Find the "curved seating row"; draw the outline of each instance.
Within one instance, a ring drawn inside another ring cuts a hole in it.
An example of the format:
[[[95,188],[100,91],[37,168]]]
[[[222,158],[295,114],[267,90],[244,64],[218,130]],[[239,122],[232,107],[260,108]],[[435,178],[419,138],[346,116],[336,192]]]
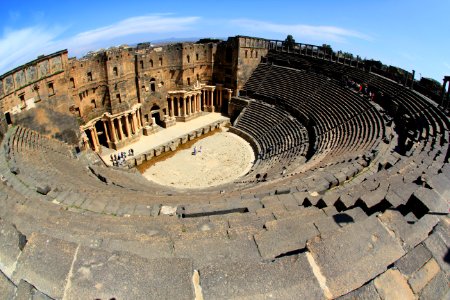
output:
[[[243,88],[244,93],[248,96],[267,101],[275,104],[295,113],[309,129],[311,141],[315,141],[309,156],[314,159],[314,155],[321,155],[321,160],[329,161],[333,159],[338,159],[341,154],[352,154],[359,155],[369,151],[376,147],[385,134],[384,124],[378,111],[365,99],[351,91],[343,88],[337,82],[323,75],[273,64],[261,63],[256,69]],[[321,154],[330,153],[331,157],[325,158]]]
[[[298,120],[294,118],[288,113],[272,105],[257,101],[250,101],[249,105],[247,106],[235,122],[234,126],[250,135],[258,144],[261,152],[257,153],[258,157],[257,167],[253,169],[252,174],[268,174],[276,176],[276,174],[293,167],[292,165],[304,158],[308,149],[308,137],[306,129]]]
[[[3,183],[0,188],[0,298],[87,299],[157,298],[184,299],[200,298],[211,299],[248,298],[306,298],[319,299],[386,298],[394,292],[404,298],[438,299],[448,297],[449,264],[447,260],[450,222],[447,216],[450,180],[448,119],[422,96],[400,87],[396,99],[416,122],[405,122],[405,131],[394,130],[399,119],[394,118],[393,125],[386,125],[380,109],[353,92],[337,86],[337,80],[316,74],[321,83],[301,101],[278,105],[283,94],[259,97],[266,102],[252,101],[235,124],[265,145],[275,145],[280,154],[265,157],[267,162],[293,150],[287,146],[299,139],[314,141],[314,154],[302,167],[302,171],[256,184],[231,186],[223,193],[212,194],[214,190],[162,193],[160,187],[142,181],[141,175],[93,164],[92,160],[74,156],[68,146],[21,127],[10,128],[0,146],[0,171]],[[333,104],[331,94],[340,95],[335,103],[345,102],[343,108]],[[410,143],[405,152],[398,151],[398,143]],[[303,127],[309,127],[308,137],[303,135]],[[347,66],[335,65],[345,74]],[[319,68],[322,63],[307,58]],[[273,84],[265,76],[264,85]],[[266,65],[267,69],[279,69],[273,65]],[[378,142],[384,134],[387,142]],[[282,164],[274,160],[274,169]],[[335,116],[325,114],[332,109]],[[331,104],[320,105],[320,100]]]

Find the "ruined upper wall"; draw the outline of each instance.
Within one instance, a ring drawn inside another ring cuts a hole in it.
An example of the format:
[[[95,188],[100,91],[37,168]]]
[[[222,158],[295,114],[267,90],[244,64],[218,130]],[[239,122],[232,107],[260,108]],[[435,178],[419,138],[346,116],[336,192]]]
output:
[[[236,76],[237,80],[237,84],[236,89],[240,90],[244,85],[260,62],[262,57],[267,55],[269,47],[269,41],[265,39],[259,38],[240,36],[235,37],[238,41],[238,56]]]
[[[78,119],[79,126],[106,113],[114,115],[128,110],[140,103],[143,116],[150,115],[154,109],[160,109],[163,115],[168,111],[167,92],[171,90],[190,90],[197,82],[210,85],[221,84],[226,88],[232,88],[235,92],[243,86],[260,61],[261,57],[268,53],[268,40],[241,36],[236,36],[222,42],[192,43],[177,43],[155,46],[148,43],[140,44],[136,47],[123,46],[89,53],[85,57],[68,59],[67,50],[60,51],[37,59],[0,76],[0,107],[3,113],[0,117],[3,121],[6,113],[12,117],[14,124],[23,119],[31,120],[40,126],[42,122],[36,119],[32,112],[23,114],[32,108],[40,107],[46,111],[45,116],[58,112],[58,119],[65,115]],[[54,129],[44,131],[54,133],[58,130]]]
[[[243,36],[237,36],[235,37],[230,37],[227,41],[220,43],[217,47],[217,54],[214,61],[214,73],[213,77],[214,82],[222,83],[227,87],[233,89],[236,96],[239,90],[241,89],[261,60],[261,57],[266,56],[268,52],[269,41],[265,39]]]
[[[23,110],[34,106],[34,103],[44,100],[61,93],[67,93],[64,80],[65,72],[68,63],[67,50],[63,50],[46,56],[42,56],[26,64],[16,68],[0,76],[0,103],[2,111],[8,111],[13,114],[17,114]]]
[[[76,143],[77,139],[77,125],[76,120],[70,112],[70,108],[73,103],[68,91],[68,61],[67,50],[63,50],[46,56],[41,56],[30,62],[0,76],[0,106],[3,113],[0,116],[1,131],[5,131],[8,123],[21,124],[35,130],[47,135],[60,138],[69,142]]]

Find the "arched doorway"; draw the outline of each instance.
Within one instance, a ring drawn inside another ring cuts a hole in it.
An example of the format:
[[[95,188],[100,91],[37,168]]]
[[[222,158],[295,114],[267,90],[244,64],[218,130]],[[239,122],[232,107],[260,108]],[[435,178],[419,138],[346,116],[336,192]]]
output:
[[[109,146],[107,142],[107,139],[106,134],[104,131],[104,127],[102,123],[104,123],[101,121],[97,121],[99,122],[96,122],[95,126],[97,133],[99,144],[106,147],[110,147]]]
[[[94,138],[91,132],[91,130],[86,130],[84,131],[86,135],[87,139],[88,145],[91,150],[95,151],[94,143],[93,140]]]
[[[163,126],[162,125],[160,114],[161,113],[160,108],[158,105],[154,104],[151,109],[151,117],[154,118],[154,122],[159,126]]]

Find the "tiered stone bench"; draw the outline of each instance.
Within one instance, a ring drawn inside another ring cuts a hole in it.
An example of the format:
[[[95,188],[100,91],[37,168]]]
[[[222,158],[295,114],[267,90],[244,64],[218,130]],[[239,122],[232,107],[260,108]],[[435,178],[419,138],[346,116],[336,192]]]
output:
[[[252,99],[234,126],[250,135],[262,148],[273,145],[275,153],[265,156],[255,168],[279,169],[287,162],[296,167],[287,174],[258,182],[237,183],[187,192],[166,188],[144,180],[138,173],[103,166],[88,159],[91,154],[75,155],[69,146],[24,127],[10,127],[0,147],[0,299],[7,299],[130,299],[233,299],[237,298],[314,299],[444,299],[449,297],[449,274],[448,251],[450,244],[449,196],[450,190],[449,137],[450,121],[428,99],[386,79],[350,67],[293,54],[279,53],[281,62],[287,57],[292,65],[261,64],[247,83],[247,93]],[[407,130],[396,133],[395,126],[399,119],[393,116],[391,125],[387,120],[389,111],[338,85],[337,79],[323,75],[344,74],[365,80],[394,95],[414,121],[406,123]],[[270,78],[278,78],[276,94],[268,94],[276,85]],[[306,158],[300,162],[284,154]],[[298,152],[295,146],[309,145]],[[289,78],[290,84],[281,84]]]

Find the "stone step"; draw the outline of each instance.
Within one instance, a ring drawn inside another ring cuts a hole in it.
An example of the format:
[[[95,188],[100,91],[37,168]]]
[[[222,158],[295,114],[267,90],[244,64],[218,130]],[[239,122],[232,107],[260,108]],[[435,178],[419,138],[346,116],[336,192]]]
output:
[[[269,262],[242,261],[223,264],[219,261],[210,264],[199,270],[202,290],[205,299],[305,299],[325,299],[324,295],[313,273],[304,252],[298,255],[280,258]]]
[[[373,216],[361,222],[349,225],[331,233],[314,238],[308,241],[307,249],[311,252],[313,258],[325,278],[327,286],[333,298],[346,294],[359,287],[387,269],[388,266],[405,254],[401,244],[395,239],[378,219],[377,217]]]
[[[183,258],[170,258],[148,259],[121,252],[112,253],[87,247],[80,247],[74,260],[64,295],[66,299],[185,299],[190,299],[194,297],[191,278],[193,274],[192,260]]]
[[[29,282],[40,291],[54,298],[62,298],[64,294],[64,288],[66,285],[66,280],[71,270],[72,263],[77,250],[77,244],[51,238],[47,236],[38,234],[32,234],[28,239],[27,244],[18,260],[16,269],[12,275],[13,282],[17,285],[22,280]]]
[[[46,300],[52,300],[52,298],[51,298],[35,288],[35,287],[24,280],[21,280],[18,285],[17,288],[14,298],[14,300],[24,300],[33,299]]]
[[[10,224],[0,219],[0,271],[10,278],[15,269],[17,261],[23,250],[27,242],[26,237],[13,226]]]
[[[439,218],[433,215],[425,215],[420,219],[414,222],[409,222],[405,219],[401,213],[395,210],[388,210],[381,214],[379,218],[388,228],[394,232],[397,238],[403,242],[403,247],[409,251],[427,238],[429,234],[433,229],[435,225],[439,222]]]
[[[319,234],[319,232],[312,221],[311,219],[309,223],[303,222],[301,218],[296,219],[291,218],[287,219],[282,219],[281,222],[277,220],[270,224],[267,231],[260,232],[254,236],[255,242],[257,243],[260,254],[265,259],[272,259],[281,255],[296,251],[305,248],[306,242],[309,239]]]
[[[193,259],[194,269],[201,269],[218,261],[225,262],[235,263],[247,261],[247,262],[260,260],[260,256],[256,245],[253,240],[237,239],[219,238],[214,238],[189,240],[176,240],[174,243],[174,257],[181,257]]]
[[[116,298],[165,299],[191,299],[193,295],[191,277],[193,273],[192,260],[184,258],[164,258],[150,259],[124,252],[117,251],[111,252],[84,246],[78,244],[57,239],[33,232],[18,261],[17,266],[12,276],[13,282],[18,285],[25,280],[41,292],[53,298],[78,299]]]
[[[14,297],[16,290],[16,286],[10,281],[8,277],[1,272],[0,273],[0,299],[8,299],[6,300],[14,299]]]

